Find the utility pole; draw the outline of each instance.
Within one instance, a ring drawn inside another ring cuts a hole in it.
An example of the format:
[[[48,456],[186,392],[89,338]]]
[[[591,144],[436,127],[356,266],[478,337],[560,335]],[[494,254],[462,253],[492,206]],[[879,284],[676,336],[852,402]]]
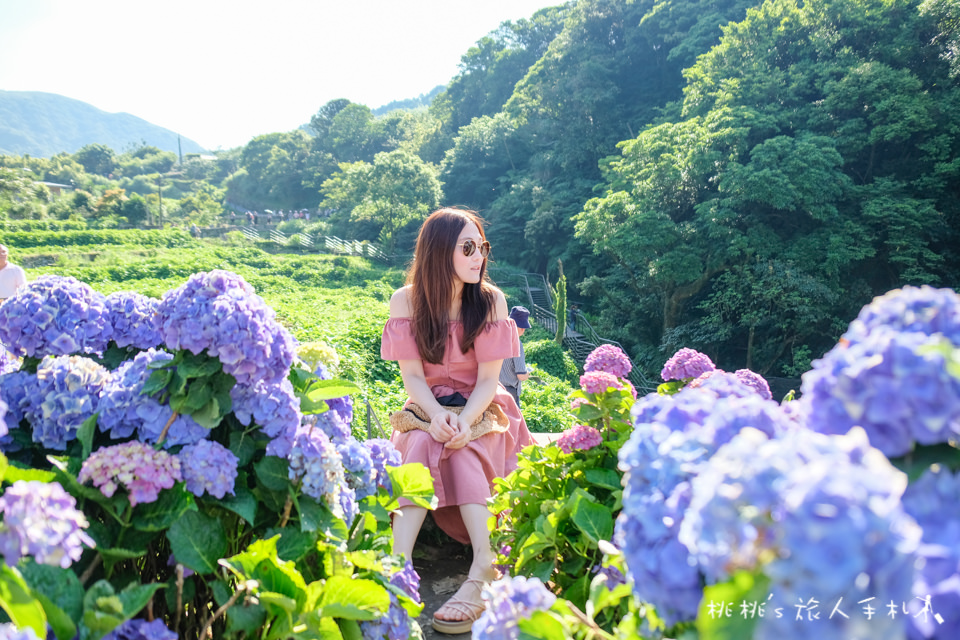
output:
[[[162,195],[162,174],[158,174],[157,182],[158,190],[158,198],[159,202],[158,213],[159,228],[162,229],[163,227]]]

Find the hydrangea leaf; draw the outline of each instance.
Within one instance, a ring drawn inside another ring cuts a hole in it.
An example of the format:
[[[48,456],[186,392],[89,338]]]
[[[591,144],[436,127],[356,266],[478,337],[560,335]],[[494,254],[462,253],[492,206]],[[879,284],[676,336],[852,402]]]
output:
[[[99,413],[94,413],[91,417],[85,420],[81,425],[77,432],[77,438],[81,444],[81,457],[84,461],[89,457],[93,446],[93,439],[95,434],[97,421]]]
[[[213,573],[217,569],[219,559],[227,554],[227,538],[225,529],[219,520],[202,513],[194,511],[186,513],[172,524],[166,534],[171,546],[171,550],[179,562],[201,574]]]
[[[290,483],[288,476],[288,465],[287,461],[275,456],[267,456],[255,465],[255,470],[258,481],[266,488],[273,491],[286,491]]]
[[[306,394],[312,401],[325,400],[339,398],[359,392],[361,390],[356,385],[348,381],[335,379],[325,380],[321,380],[318,378],[310,384],[306,390]]]
[[[564,627],[562,622],[548,612],[544,611],[533,611],[529,617],[518,620],[518,627],[520,631],[519,640],[565,640],[571,636]]]
[[[277,545],[277,549],[278,557],[284,560],[291,561],[298,561],[308,554],[311,550],[315,549],[316,538],[315,534],[305,532],[289,527],[281,529],[275,528],[269,528],[262,534],[266,537],[280,536]]]
[[[173,370],[168,368],[164,368],[153,371],[143,386],[141,393],[143,395],[154,396],[162,392],[166,396],[166,390],[172,379],[173,375]],[[156,362],[149,363],[148,367],[153,368],[156,366],[163,366],[167,365],[169,361],[164,361]]]
[[[428,469],[420,463],[410,463],[399,466],[386,468],[394,490],[394,498],[405,498],[411,501],[414,505],[430,509],[435,509],[438,503],[434,491],[432,478]]]
[[[20,466],[15,462],[8,464],[5,457],[0,462],[0,468],[2,468],[2,480],[6,483],[11,484],[19,480],[48,482],[53,481],[56,477],[56,473],[52,471],[30,468],[24,468]]]
[[[318,603],[323,611],[323,616],[356,620],[373,620],[383,615],[390,606],[390,599],[387,591],[383,586],[372,580],[356,579],[345,576],[331,576],[326,582]]]
[[[610,508],[595,502],[584,496],[584,492],[580,490],[572,497],[573,502],[571,506],[571,519],[576,526],[589,540],[595,544],[602,540],[609,540],[613,534],[614,524],[613,514]]]
[[[584,475],[588,482],[592,485],[614,490],[618,490],[622,488],[621,480],[621,476],[618,472],[611,469],[599,468],[589,468],[584,471]]]
[[[182,518],[188,511],[196,509],[196,503],[193,495],[187,491],[182,483],[178,483],[172,488],[161,491],[157,500],[151,503],[139,504],[134,508],[132,524],[141,531],[159,531],[167,528]]]
[[[70,640],[77,636],[77,628],[72,616],[59,607],[48,597],[45,594],[34,591],[33,595],[41,605],[47,617],[47,622],[50,628],[58,640]],[[76,617],[79,619],[82,610],[77,612]]]
[[[124,619],[129,619],[137,615],[149,602],[157,590],[165,587],[164,583],[150,583],[137,585],[126,588],[117,594],[122,606],[122,612]]]
[[[251,491],[241,484],[239,475],[238,480],[234,488],[234,496],[227,495],[217,503],[224,508],[240,516],[251,525],[255,523],[258,501]]]
[[[325,503],[319,502],[308,496],[301,495],[296,498],[297,509],[300,516],[301,530],[306,531],[321,531],[328,539],[344,541],[349,537],[349,531],[345,522],[333,514]]]
[[[742,602],[765,602],[768,594],[769,580],[762,575],[740,570],[726,582],[705,587],[696,621],[696,625],[700,635],[700,640],[740,640],[744,638],[752,638],[755,625],[760,618],[737,615],[719,615],[710,608],[717,603],[732,603],[737,606]]]
[[[0,565],[0,606],[8,615],[13,623],[19,628],[29,627],[33,629],[40,638],[46,637],[46,615],[41,605],[32,595],[29,588],[19,573],[14,569],[5,565]]]
[[[53,602],[73,620],[79,620],[82,614],[84,589],[77,575],[73,570],[36,563],[34,560],[20,564],[19,568],[24,578],[31,587],[35,595],[45,597]],[[48,620],[52,621],[48,612]]]
[[[229,635],[240,633],[248,637],[256,637],[256,633],[263,625],[266,619],[266,611],[263,606],[259,604],[238,603],[228,609],[226,614],[227,624],[226,632]]]

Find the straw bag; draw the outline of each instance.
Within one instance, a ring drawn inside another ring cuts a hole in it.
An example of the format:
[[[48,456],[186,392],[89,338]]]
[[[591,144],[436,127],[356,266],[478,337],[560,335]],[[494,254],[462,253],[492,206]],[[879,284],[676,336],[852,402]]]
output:
[[[491,402],[480,417],[475,420],[471,426],[471,441],[489,433],[502,433],[507,431],[510,425],[509,419],[498,404]],[[390,424],[395,431],[406,432],[415,429],[429,431],[431,421],[426,412],[417,403],[410,403],[403,410],[390,414]],[[459,415],[463,411],[464,406],[447,406],[443,408]]]

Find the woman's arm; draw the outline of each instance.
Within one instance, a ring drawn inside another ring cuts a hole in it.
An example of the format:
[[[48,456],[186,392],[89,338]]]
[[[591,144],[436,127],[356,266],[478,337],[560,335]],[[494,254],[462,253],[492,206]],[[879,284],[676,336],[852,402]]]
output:
[[[480,417],[495,397],[499,381],[503,359],[478,363],[477,383],[463,410],[458,417],[458,432],[445,446],[449,448],[462,448],[470,441],[470,427],[475,420]],[[493,317],[493,321],[507,319],[508,313],[505,296],[498,289]]]
[[[398,362],[404,387],[409,398],[423,409],[431,419],[430,435],[439,442],[448,442],[457,432],[457,415],[441,406],[437,401],[431,389],[426,380],[422,360],[399,360]],[[411,312],[408,297],[409,286],[396,291],[391,298],[390,307],[390,318],[409,318]]]

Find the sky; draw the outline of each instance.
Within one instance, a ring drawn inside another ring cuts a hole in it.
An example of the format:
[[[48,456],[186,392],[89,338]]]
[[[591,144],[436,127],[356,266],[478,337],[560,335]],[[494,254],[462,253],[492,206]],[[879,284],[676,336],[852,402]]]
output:
[[[375,108],[393,101],[417,97],[456,76],[460,58],[474,43],[504,22],[528,18],[540,8],[561,4],[563,0],[167,0],[158,3],[139,0],[0,0],[0,90],[51,92],[86,102],[108,113],[125,112],[181,134],[211,151],[241,146],[257,135],[292,130],[303,124],[329,100],[343,98]]]

